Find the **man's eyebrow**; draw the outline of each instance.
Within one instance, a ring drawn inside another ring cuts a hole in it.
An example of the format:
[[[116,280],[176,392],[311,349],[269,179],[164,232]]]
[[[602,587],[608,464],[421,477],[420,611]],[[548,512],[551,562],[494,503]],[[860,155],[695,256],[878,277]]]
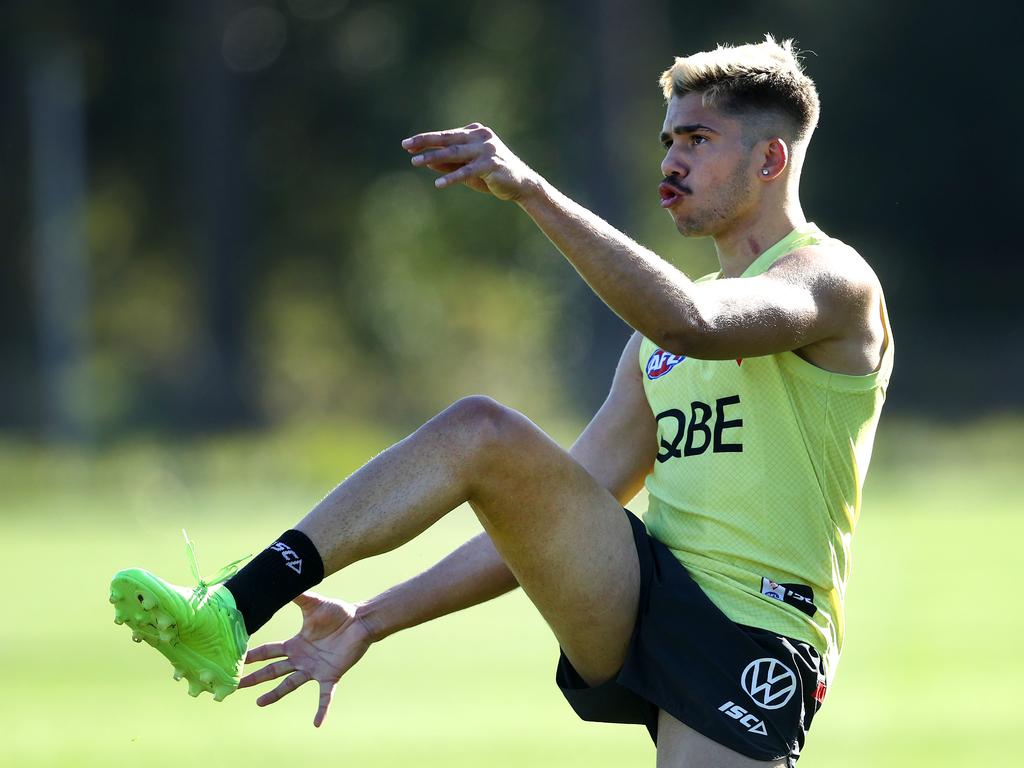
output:
[[[713,133],[719,133],[712,128],[703,124],[697,123],[673,126],[673,135],[685,135],[702,131]],[[661,132],[660,139],[662,143],[666,142],[670,137],[669,133]]]

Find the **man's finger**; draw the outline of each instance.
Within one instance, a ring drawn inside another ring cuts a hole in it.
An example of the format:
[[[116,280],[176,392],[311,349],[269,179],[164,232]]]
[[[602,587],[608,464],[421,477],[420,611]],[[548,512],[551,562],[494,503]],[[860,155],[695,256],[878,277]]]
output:
[[[402,147],[411,152],[430,147],[444,147],[471,142],[475,137],[472,130],[464,128],[443,131],[423,133],[402,140]]]
[[[318,728],[323,724],[332,701],[334,690],[334,683],[320,682],[320,692],[318,708],[313,722],[314,726]]]
[[[436,188],[443,188],[461,182],[483,173],[487,170],[487,159],[479,159],[474,162],[467,164],[452,172],[440,177],[434,181]]]
[[[441,174],[447,174],[461,167],[459,164],[451,163],[442,163],[440,164],[429,164],[425,167],[435,172]]]
[[[486,145],[475,143],[473,144],[461,144],[428,151],[413,156],[411,160],[412,164],[418,167],[426,165],[447,164],[462,164],[476,159],[481,153]]]
[[[296,671],[284,679],[279,685],[269,692],[259,697],[256,702],[258,706],[262,707],[274,703],[290,693],[299,687],[310,679],[306,674],[300,671]]]
[[[262,645],[248,651],[245,658],[245,663],[248,664],[267,660],[280,657],[286,655],[283,642],[275,642]]]
[[[239,688],[249,687],[278,678],[284,675],[295,671],[295,666],[289,658],[266,666],[249,674],[241,679],[239,683]]]

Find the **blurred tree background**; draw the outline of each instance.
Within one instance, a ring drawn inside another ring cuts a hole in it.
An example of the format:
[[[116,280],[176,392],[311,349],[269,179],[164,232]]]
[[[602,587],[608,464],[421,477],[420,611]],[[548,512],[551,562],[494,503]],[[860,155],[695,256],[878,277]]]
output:
[[[408,429],[463,394],[484,391],[538,419],[584,420],[602,399],[627,331],[516,208],[460,189],[436,192],[430,173],[413,170],[398,143],[413,132],[482,121],[556,185],[695,276],[715,268],[710,241],[682,241],[657,203],[663,106],[656,80],[675,55],[774,34],[797,39],[824,103],[803,185],[804,211],[828,232],[856,246],[876,269],[886,289],[899,349],[889,408],[907,414],[955,420],[1021,408],[1020,302],[1015,278],[1022,274],[1014,192],[1021,163],[1012,128],[1022,123],[1024,104],[1013,73],[1020,6],[930,2],[727,2],[705,7],[662,0],[379,2],[372,0],[198,0],[162,4],[5,1],[0,6],[0,383],[0,429],[8,434],[98,443],[133,434],[183,434],[324,420],[367,422]]]
[[[711,242],[682,240],[658,203],[663,105],[656,78],[678,55],[772,35],[797,39],[824,107],[803,180],[804,211],[825,230],[857,247],[883,280],[897,341],[896,369],[869,479],[848,609],[850,631],[836,686],[800,764],[812,768],[1012,765],[1022,723],[1019,598],[1009,592],[1024,530],[1019,491],[1024,444],[1021,337],[1017,126],[1024,124],[1017,70],[1020,5],[992,2],[745,0],[704,5],[663,0],[182,0],[166,3],[0,0],[0,522],[10,551],[42,553],[47,567],[31,566],[32,589],[15,589],[0,635],[4,753],[15,766],[180,766],[183,759],[222,766],[275,764],[302,759],[371,765],[616,766],[653,762],[646,732],[579,723],[551,684],[556,642],[522,592],[381,643],[346,679],[327,728],[309,740],[314,691],[299,692],[269,712],[253,708],[245,691],[214,711],[171,688],[170,671],[156,653],[134,650],[105,602],[111,572],[137,562],[181,584],[189,578],[177,530],[187,527],[209,570],[267,542],[341,477],[460,396],[479,391],[521,409],[565,445],[601,401],[628,331],[517,208],[460,188],[436,191],[431,173],[413,168],[399,142],[415,132],[484,121],[554,184],[695,277],[717,268]],[[361,600],[426,567],[480,529],[465,506],[406,546],[333,575],[321,589]],[[279,639],[294,631],[298,617],[288,608],[257,639]],[[3,584],[25,584],[25,558],[9,556],[0,567]],[[81,664],[63,664],[70,636]]]

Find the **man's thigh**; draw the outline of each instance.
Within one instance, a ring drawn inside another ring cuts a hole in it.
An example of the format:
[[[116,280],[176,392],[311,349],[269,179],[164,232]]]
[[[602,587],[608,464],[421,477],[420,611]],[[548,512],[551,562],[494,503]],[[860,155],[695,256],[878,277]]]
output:
[[[640,570],[630,522],[617,500],[565,451],[523,415],[504,408],[495,416],[494,445],[471,494],[470,502],[498,550],[524,590],[550,626],[569,660],[587,683],[593,686],[613,677],[623,663],[636,618],[640,586]]]
[[[658,722],[657,757],[657,768],[785,768],[787,762],[786,758],[776,761],[758,761],[745,756],[711,740],[665,712],[660,710]]]

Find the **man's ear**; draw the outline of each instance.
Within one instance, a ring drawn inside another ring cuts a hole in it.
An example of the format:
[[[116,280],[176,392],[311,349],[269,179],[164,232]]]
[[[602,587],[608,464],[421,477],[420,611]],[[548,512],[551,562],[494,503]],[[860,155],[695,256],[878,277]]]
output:
[[[773,180],[783,173],[789,164],[790,154],[790,149],[785,140],[777,136],[761,143],[761,164],[758,170],[758,178],[765,181]]]

